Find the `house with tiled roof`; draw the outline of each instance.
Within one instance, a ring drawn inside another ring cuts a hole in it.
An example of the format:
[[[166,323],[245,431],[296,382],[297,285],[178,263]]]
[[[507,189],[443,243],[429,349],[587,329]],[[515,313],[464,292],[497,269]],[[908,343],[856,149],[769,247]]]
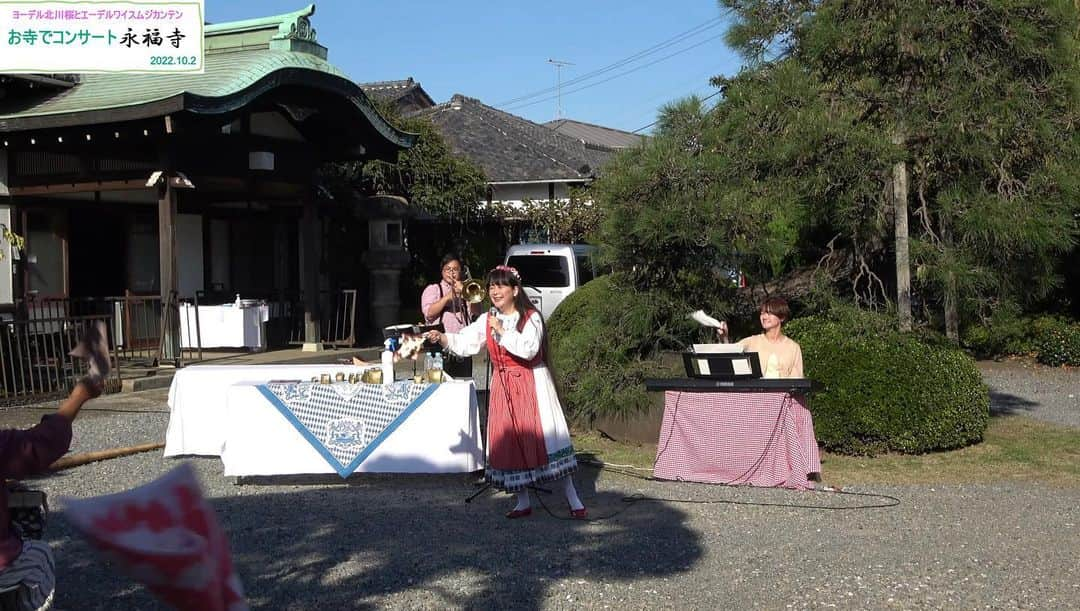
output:
[[[373,100],[390,103],[400,112],[407,115],[434,106],[435,102],[419,83],[409,76],[407,79],[399,80],[358,83],[359,87]]]
[[[613,148],[592,145],[539,124],[484,104],[477,99],[455,94],[449,101],[418,112],[417,115],[429,118],[439,130],[453,152],[468,158],[483,169],[490,187],[489,201],[513,204],[528,200],[566,200],[569,196],[569,188],[587,185],[598,175],[601,167],[613,155]]]
[[[547,122],[543,125],[555,131],[592,146],[618,150],[640,146],[645,140],[645,136],[625,131],[584,122],[564,118]]]

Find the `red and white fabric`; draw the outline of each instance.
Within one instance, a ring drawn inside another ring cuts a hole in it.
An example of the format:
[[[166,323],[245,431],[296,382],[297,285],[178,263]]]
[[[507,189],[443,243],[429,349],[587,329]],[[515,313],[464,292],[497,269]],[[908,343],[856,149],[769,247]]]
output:
[[[198,609],[208,611],[244,611],[248,609],[241,584],[234,569],[227,539],[212,508],[204,498],[191,465],[184,464],[156,480],[140,487],[116,494],[86,499],[65,499],[68,519],[109,560],[147,587],[162,600],[177,609]]]
[[[665,395],[665,410],[658,444],[654,475],[660,479],[709,483],[809,489],[813,487],[807,475],[820,472],[820,456],[813,428],[812,418],[801,397],[785,392],[689,392],[667,391]]]

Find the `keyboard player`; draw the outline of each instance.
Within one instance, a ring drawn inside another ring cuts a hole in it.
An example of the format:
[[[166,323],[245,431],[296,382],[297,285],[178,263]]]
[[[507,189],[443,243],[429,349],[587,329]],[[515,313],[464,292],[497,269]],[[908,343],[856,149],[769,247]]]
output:
[[[790,309],[786,300],[780,297],[770,297],[760,304],[759,318],[763,333],[744,338],[738,342],[747,352],[757,352],[759,359],[763,378],[804,378],[802,353],[799,344],[782,333],[783,324],[790,318]],[[717,331],[719,342],[729,343],[727,323],[722,321]]]

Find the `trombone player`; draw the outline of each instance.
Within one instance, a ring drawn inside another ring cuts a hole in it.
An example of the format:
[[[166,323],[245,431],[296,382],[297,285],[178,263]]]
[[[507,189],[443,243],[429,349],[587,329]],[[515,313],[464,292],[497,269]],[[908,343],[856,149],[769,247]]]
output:
[[[446,254],[441,261],[441,278],[439,282],[428,285],[424,290],[421,297],[421,308],[426,324],[441,324],[445,333],[457,333],[475,319],[481,313],[481,302],[485,292],[482,286],[471,280],[463,280],[463,267],[460,257],[455,254]],[[444,371],[456,378],[472,378],[472,357],[460,357],[444,354]]]

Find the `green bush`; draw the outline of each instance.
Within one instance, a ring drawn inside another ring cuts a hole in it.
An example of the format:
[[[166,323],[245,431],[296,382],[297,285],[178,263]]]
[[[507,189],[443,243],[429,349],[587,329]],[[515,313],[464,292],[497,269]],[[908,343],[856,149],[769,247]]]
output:
[[[980,357],[993,357],[1030,354],[1035,351],[1034,330],[1035,321],[1031,318],[1020,314],[1012,308],[1003,307],[998,310],[984,323],[978,323],[970,325],[964,329],[961,339],[962,345]]]
[[[1068,365],[1073,366],[1080,366],[1080,323],[1069,323],[1059,320],[1043,320],[1043,324],[1037,325],[1035,329],[1035,345],[1037,353],[1037,360],[1041,363],[1052,366]]]
[[[597,416],[628,416],[645,411],[651,406],[643,380],[648,377],[670,377],[683,374],[664,364],[657,355],[662,347],[679,344],[677,338],[687,332],[688,322],[670,319],[671,305],[661,296],[629,291],[619,285],[615,277],[609,275],[596,278],[572,293],[558,308],[549,321],[551,362],[568,418],[580,424],[590,424]]]
[[[989,394],[972,359],[963,352],[944,343],[915,335],[897,333],[887,317],[841,307],[822,315],[794,320],[784,328],[802,346],[806,375],[821,386],[810,398],[817,440],[828,450],[846,454],[867,455],[891,451],[915,454],[961,447],[980,441],[989,418]]]

